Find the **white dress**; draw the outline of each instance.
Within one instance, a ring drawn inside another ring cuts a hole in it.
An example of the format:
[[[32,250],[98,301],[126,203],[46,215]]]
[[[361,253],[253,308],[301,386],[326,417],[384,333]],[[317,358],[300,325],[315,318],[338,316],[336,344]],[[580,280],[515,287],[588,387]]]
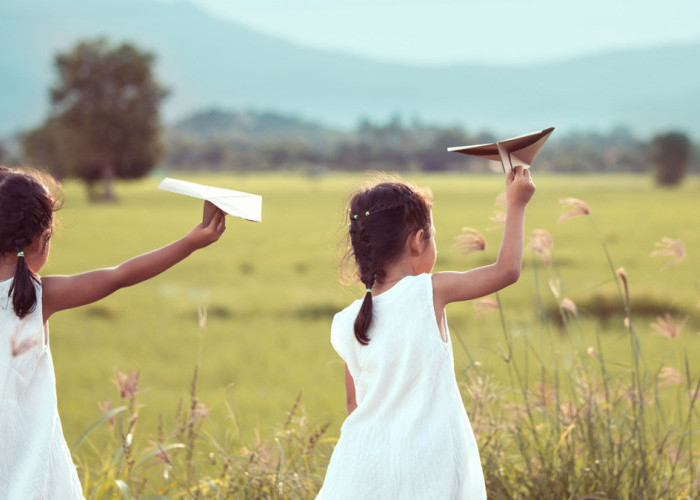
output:
[[[432,276],[427,274],[404,278],[387,291],[373,298],[374,315],[369,332],[370,343],[363,347],[354,336],[353,325],[362,301],[356,301],[334,317],[331,330],[331,344],[347,364],[355,385],[357,407],[342,425],[340,437],[333,452],[319,497],[325,500],[348,499],[465,499],[474,500],[486,498],[485,484],[476,441],[461,398],[455,376],[451,343],[441,339],[434,310]]]
[[[48,324],[44,325],[42,316],[41,287],[36,285],[37,303],[34,311],[21,320],[15,315],[8,292],[13,279],[0,281],[0,498],[11,500],[57,499],[64,500],[83,499],[80,482],[63,434],[58,413],[54,371],[48,340]]]

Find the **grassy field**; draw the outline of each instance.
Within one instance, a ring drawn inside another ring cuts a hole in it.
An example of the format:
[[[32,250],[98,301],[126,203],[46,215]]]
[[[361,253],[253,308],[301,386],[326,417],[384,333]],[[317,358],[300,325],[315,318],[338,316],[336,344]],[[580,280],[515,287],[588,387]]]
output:
[[[159,413],[168,423],[189,387],[194,365],[199,362],[199,399],[209,407],[208,427],[213,432],[234,431],[246,439],[284,420],[298,393],[310,422],[330,422],[329,436],[336,436],[344,416],[343,365],[328,343],[331,316],[361,294],[361,287],[340,285],[338,261],[343,249],[343,202],[350,190],[363,180],[360,176],[332,175],[315,179],[289,174],[234,177],[200,176],[186,179],[264,195],[262,224],[227,218],[228,229],[220,241],[149,282],[119,292],[97,304],[57,314],[50,323],[60,411],[69,446],[101,413],[97,402],[119,401],[113,382],[114,371],[140,370],[142,414],[139,425],[156,430]],[[700,180],[692,177],[679,190],[656,189],[648,177],[620,176],[536,176],[538,190],[527,212],[526,232],[544,228],[552,234],[554,266],[548,269],[528,250],[520,282],[498,294],[517,357],[530,344],[545,361],[554,358],[565,367],[575,353],[596,345],[598,335],[607,357],[627,367],[631,361],[630,344],[621,311],[617,311],[618,288],[602,245],[606,245],[614,268],[624,266],[629,281],[634,318],[645,362],[653,373],[663,365],[681,366],[686,354],[695,377],[700,356],[700,307],[697,281],[700,268],[700,232],[698,226]],[[52,254],[43,274],[66,274],[113,265],[184,235],[200,218],[201,208],[199,201],[156,190],[156,178],[119,185],[120,202],[112,205],[90,205],[80,184],[65,184],[66,200],[52,245]],[[504,182],[498,175],[406,175],[407,180],[432,187],[438,256],[436,271],[465,269],[493,262],[500,244],[501,226],[489,219]],[[448,311],[458,373],[475,363],[483,373],[505,382],[508,376],[502,354],[507,348],[498,312],[479,315],[471,303],[450,305]],[[557,326],[558,306],[546,280],[559,279],[562,294],[577,303],[579,315],[568,330]],[[662,236],[684,240],[688,252],[683,261],[662,271],[667,259],[649,256]],[[476,228],[487,238],[487,250],[464,256],[450,248],[465,226]],[[679,320],[689,317],[677,339],[652,334],[651,323],[666,310]],[[563,212],[559,198],[578,197],[590,206],[591,214],[556,223]],[[207,306],[206,332],[198,330],[197,308]],[[544,323],[538,311],[538,299],[552,312],[551,320]],[[235,422],[226,411],[227,401],[233,407]]]

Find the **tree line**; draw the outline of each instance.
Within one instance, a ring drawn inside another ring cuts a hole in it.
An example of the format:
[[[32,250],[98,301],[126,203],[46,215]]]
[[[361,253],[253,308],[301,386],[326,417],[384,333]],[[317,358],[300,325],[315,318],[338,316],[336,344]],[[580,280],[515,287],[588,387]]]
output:
[[[69,51],[55,55],[56,83],[50,90],[51,108],[44,124],[20,136],[21,152],[18,162],[45,167],[58,178],[75,177],[84,180],[92,198],[110,199],[114,197],[113,183],[116,178],[137,178],[145,175],[156,165],[178,170],[260,171],[290,169],[306,169],[311,171],[380,169],[396,171],[485,171],[493,167],[489,162],[446,152],[448,146],[486,143],[504,138],[492,131],[469,132],[459,125],[428,124],[418,119],[406,120],[397,114],[383,122],[362,119],[351,131],[329,126],[292,116],[268,111],[227,111],[215,109],[197,113],[167,128],[161,126],[159,108],[169,91],[157,81],[153,69],[155,55],[128,43],[113,44],[104,39],[80,41]],[[654,170],[658,184],[677,185],[689,169],[700,171],[698,150],[683,131],[665,131],[648,140],[641,139],[623,126],[608,132],[573,133],[552,138],[537,158],[537,170],[543,172],[588,173],[617,172],[645,173]],[[0,163],[8,163],[8,155],[0,143]]]

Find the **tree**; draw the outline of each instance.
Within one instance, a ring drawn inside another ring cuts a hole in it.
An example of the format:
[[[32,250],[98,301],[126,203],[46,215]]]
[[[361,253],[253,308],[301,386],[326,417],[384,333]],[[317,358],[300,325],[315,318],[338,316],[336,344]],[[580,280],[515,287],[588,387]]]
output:
[[[684,177],[689,163],[691,150],[691,144],[688,138],[684,133],[678,132],[669,132],[667,133],[658,135],[653,138],[651,148],[651,159],[656,167],[656,180],[658,185],[671,186],[678,185]]]
[[[113,183],[116,178],[136,178],[144,176],[157,162],[161,153],[159,116],[158,109],[167,92],[154,78],[152,71],[154,56],[127,43],[112,47],[104,38],[80,42],[69,52],[56,55],[55,62],[60,81],[51,89],[52,114],[42,128],[38,133],[53,150],[63,175],[79,177],[92,187],[98,178],[104,182],[103,199],[114,199]]]

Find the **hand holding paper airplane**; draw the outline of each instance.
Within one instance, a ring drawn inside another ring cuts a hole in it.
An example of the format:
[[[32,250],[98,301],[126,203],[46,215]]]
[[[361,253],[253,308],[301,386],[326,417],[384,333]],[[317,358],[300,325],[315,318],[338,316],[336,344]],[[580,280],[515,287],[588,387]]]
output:
[[[260,222],[261,218],[262,197],[258,195],[205,185],[169,178],[165,178],[157,187],[160,189],[205,200],[203,216],[203,225],[207,225],[215,213],[217,207],[226,213],[248,220]]]
[[[524,169],[528,169],[541,148],[554,130],[554,126],[546,129],[509,139],[488,144],[484,144],[469,146],[450,147],[446,150],[464,154],[501,162],[504,172],[509,173],[517,166],[522,166]]]

